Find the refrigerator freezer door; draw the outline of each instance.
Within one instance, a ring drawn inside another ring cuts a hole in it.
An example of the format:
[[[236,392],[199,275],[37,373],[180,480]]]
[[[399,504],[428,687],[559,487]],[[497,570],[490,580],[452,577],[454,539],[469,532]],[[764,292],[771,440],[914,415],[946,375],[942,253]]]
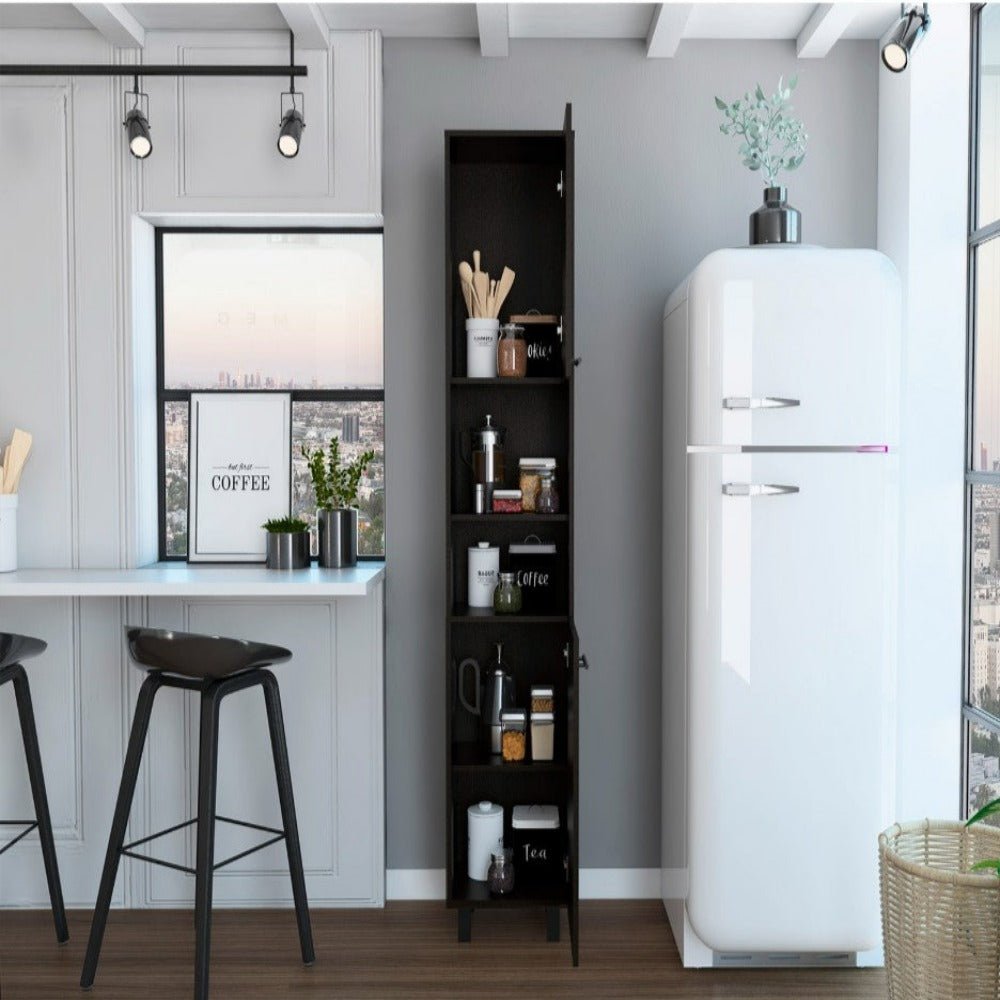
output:
[[[688,455],[688,822],[689,916],[695,933],[715,951],[818,952],[864,951],[880,944],[876,835],[891,822],[895,605],[895,455],[843,453],[702,453]]]
[[[689,388],[688,443],[694,445],[896,445],[901,294],[898,277],[889,259],[875,251],[785,247],[718,251],[703,259],[686,283]]]

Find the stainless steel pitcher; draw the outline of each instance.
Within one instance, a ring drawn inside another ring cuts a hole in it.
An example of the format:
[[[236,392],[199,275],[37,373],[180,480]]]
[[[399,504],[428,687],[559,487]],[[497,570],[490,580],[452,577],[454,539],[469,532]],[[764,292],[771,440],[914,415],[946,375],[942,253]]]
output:
[[[460,701],[467,711],[480,717],[484,731],[484,739],[493,754],[501,754],[501,713],[515,706],[515,686],[513,677],[506,671],[502,658],[502,643],[497,643],[497,661],[482,685],[480,667],[475,659],[469,658],[460,662],[458,676],[458,693]],[[472,667],[475,677],[475,702],[470,704],[465,695],[466,667]]]

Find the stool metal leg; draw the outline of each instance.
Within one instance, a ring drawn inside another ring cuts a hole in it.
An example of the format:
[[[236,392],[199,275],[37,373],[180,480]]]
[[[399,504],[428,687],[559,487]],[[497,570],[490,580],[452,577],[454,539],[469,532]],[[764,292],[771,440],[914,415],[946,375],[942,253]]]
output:
[[[97,899],[80,984],[85,989],[89,989],[94,981],[125,835],[155,695],[162,683],[158,673],[150,673],[141,687],[131,731]]]
[[[57,939],[61,943],[68,941],[69,936],[45,785],[37,733],[28,681],[24,668],[19,664],[14,664],[8,671],[13,684],[40,842]]]
[[[195,1000],[208,1000],[210,956],[217,779],[219,711],[221,699],[220,685],[216,684],[207,688],[201,695],[196,872],[195,913]]]
[[[315,956],[294,802],[292,785],[278,683],[273,674],[267,670],[262,670],[264,694],[284,832],[303,962],[307,965],[313,964]]]

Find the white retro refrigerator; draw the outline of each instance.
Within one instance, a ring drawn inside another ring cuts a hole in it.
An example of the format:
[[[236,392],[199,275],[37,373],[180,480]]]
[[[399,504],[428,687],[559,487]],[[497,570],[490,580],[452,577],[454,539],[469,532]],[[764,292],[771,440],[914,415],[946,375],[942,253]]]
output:
[[[898,376],[900,365],[900,288],[892,262],[874,251],[778,246],[718,251],[705,258],[669,299],[664,317],[664,430],[663,897],[685,966],[880,962],[877,836],[892,821],[897,563]]]

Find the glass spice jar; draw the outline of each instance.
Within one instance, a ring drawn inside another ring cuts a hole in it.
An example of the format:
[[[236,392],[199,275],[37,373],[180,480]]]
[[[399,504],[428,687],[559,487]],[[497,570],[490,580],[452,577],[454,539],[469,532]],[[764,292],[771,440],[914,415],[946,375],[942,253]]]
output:
[[[514,324],[507,324],[500,327],[499,339],[497,345],[497,370],[500,378],[524,378],[527,372],[527,348],[524,336],[524,327]]]
[[[515,614],[521,611],[523,600],[522,589],[517,583],[513,572],[503,572],[498,575],[500,581],[494,591],[493,600],[494,612],[498,614]]]
[[[496,895],[506,895],[513,891],[514,885],[514,865],[512,859],[512,848],[501,848],[491,854],[491,861],[487,876],[487,886],[490,893]]]
[[[541,473],[541,481],[539,491],[535,503],[536,512],[542,514],[557,514],[559,510],[559,496],[555,484],[554,472],[546,471]]]

